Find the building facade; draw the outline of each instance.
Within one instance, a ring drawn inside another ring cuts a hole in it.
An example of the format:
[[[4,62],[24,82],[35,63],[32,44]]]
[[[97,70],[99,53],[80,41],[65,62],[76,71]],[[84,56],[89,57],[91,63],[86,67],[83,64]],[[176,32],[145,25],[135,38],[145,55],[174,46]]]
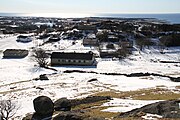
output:
[[[53,52],[51,55],[51,66],[66,65],[73,65],[86,66],[90,66],[94,65],[95,61],[95,59],[92,52],[86,53],[77,53],[73,52],[69,53],[59,52]]]

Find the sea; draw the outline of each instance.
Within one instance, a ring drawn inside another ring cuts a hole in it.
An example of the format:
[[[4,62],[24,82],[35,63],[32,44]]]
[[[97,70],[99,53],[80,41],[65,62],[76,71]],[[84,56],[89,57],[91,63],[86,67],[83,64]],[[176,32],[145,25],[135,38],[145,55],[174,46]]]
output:
[[[106,17],[121,18],[154,18],[160,20],[165,21],[171,24],[180,24],[180,13],[176,13],[178,14],[102,14],[99,16],[106,16],[104,17],[108,16]]]
[[[160,20],[165,21],[171,24],[180,24],[180,13],[163,14],[85,14],[69,13],[35,13],[31,14],[17,13],[0,13],[0,16],[8,16],[13,17],[11,16],[26,17],[48,17],[65,18],[75,18],[92,17],[99,17],[116,18],[154,18]]]

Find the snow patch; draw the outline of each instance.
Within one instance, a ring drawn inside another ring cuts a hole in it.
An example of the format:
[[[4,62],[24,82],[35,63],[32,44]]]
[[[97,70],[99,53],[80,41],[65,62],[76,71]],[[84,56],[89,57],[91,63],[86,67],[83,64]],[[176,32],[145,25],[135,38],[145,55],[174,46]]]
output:
[[[145,106],[145,105],[153,103],[158,102],[157,100],[135,100],[123,99],[113,98],[113,100],[111,100],[108,102],[103,104],[102,106],[107,106],[108,108],[101,111],[108,112],[127,112],[132,110],[138,108]]]

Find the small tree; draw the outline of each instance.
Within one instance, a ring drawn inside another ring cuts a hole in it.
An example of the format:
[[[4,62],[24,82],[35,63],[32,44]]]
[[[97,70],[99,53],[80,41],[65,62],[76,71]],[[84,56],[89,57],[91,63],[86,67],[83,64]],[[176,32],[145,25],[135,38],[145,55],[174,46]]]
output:
[[[121,58],[126,58],[130,53],[131,55],[131,52],[129,48],[127,47],[125,43],[121,43],[121,48],[116,51],[118,53],[118,57]]]
[[[141,52],[143,50],[144,46],[144,38],[139,38],[137,39],[136,40],[136,46],[137,44]]]
[[[11,101],[13,100],[3,100],[1,101],[0,102],[0,119],[4,120],[8,120],[14,116],[18,108],[16,104],[13,102]]]
[[[33,55],[31,56],[33,56],[35,61],[39,64],[40,67],[46,67],[48,63],[47,60],[49,56],[48,55],[45,51],[46,50],[44,50],[40,48],[41,49],[34,49],[33,51]]]
[[[139,47],[141,51],[142,51],[144,47],[148,47],[148,48],[154,44],[149,38],[140,38],[136,40],[136,43]]]
[[[96,36],[100,42],[104,41],[108,41],[108,32],[106,31],[101,32],[103,33],[98,33]]]
[[[164,51],[167,46],[169,43],[169,37],[165,36],[161,36],[163,37],[160,37],[159,42],[160,49],[160,53],[164,54]]]
[[[159,42],[160,40],[160,43],[167,47],[180,46],[180,34],[173,34],[169,35],[160,37]]]

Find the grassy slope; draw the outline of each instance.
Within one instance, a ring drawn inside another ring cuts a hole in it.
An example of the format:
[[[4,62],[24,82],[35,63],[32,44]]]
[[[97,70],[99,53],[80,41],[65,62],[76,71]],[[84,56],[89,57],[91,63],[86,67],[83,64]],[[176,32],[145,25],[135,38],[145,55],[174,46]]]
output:
[[[120,99],[127,98],[131,98],[135,100],[165,100],[176,99],[180,98],[180,94],[176,93],[176,91],[166,90],[168,89],[162,88],[160,88],[165,86],[159,86],[159,87],[152,89],[145,89],[134,91],[120,92],[116,91],[112,91],[98,92],[93,95],[98,96],[111,96],[113,98],[122,98]],[[102,102],[98,102],[90,104],[83,104],[75,107],[73,110],[83,110],[86,112],[83,114],[90,116],[97,117],[101,117],[108,118],[110,120],[138,120],[141,118],[113,118],[120,114],[121,113],[104,112],[100,110],[102,110],[108,108],[106,107],[100,106],[104,103],[108,101],[100,101]],[[171,120],[169,119],[161,119],[164,120]],[[177,86],[178,88],[180,87],[178,86]]]

